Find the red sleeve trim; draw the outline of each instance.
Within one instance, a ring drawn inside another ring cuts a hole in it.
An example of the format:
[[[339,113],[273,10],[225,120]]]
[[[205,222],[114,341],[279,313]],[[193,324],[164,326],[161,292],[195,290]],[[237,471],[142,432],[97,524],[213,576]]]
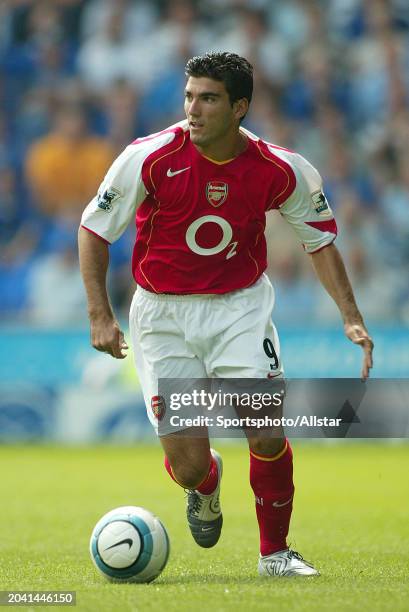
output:
[[[316,222],[310,221],[312,222],[306,221],[305,223],[310,226],[322,232],[329,232],[336,235],[338,231],[335,219],[329,219],[331,220],[321,221],[314,221]]]
[[[95,236],[108,245],[111,245],[111,243],[107,240],[92,230],[88,228],[84,225],[81,225],[82,229],[83,228]]]

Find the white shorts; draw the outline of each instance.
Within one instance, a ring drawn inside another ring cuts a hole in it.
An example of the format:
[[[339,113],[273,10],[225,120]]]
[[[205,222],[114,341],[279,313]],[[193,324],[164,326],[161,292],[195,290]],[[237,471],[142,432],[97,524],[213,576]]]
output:
[[[133,298],[130,311],[130,331],[136,366],[143,392],[149,420],[158,433],[158,411],[155,402],[158,395],[158,378],[184,379],[223,378],[274,378],[282,375],[278,334],[271,318],[274,304],[274,290],[267,276],[263,274],[258,281],[250,287],[225,294],[187,295],[154,294],[138,287]],[[175,432],[174,428],[168,431],[160,430],[160,436]]]

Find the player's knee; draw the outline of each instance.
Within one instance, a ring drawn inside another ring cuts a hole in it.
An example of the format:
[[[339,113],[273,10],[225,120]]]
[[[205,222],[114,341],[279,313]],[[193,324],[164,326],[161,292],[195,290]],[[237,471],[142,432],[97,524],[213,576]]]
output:
[[[196,463],[191,463],[189,464],[183,463],[172,465],[172,470],[175,477],[179,484],[188,489],[194,489],[206,478],[209,467],[207,463],[199,461]]]

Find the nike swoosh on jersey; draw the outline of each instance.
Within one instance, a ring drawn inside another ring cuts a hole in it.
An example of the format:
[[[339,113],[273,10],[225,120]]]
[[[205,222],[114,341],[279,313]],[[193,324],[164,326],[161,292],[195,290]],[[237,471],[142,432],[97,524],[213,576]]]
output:
[[[284,506],[288,504],[292,501],[293,497],[292,495],[287,501],[281,503],[276,501],[277,502],[273,502],[272,505],[274,507],[280,507]]]
[[[172,172],[171,168],[168,168],[167,173],[167,177],[171,178],[172,177],[186,171],[186,170],[190,169],[190,166],[179,170],[173,171]]]

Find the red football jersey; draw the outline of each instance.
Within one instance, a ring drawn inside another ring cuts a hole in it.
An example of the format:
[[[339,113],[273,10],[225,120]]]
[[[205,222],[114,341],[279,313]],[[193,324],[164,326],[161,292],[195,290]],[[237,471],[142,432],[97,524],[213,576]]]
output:
[[[183,121],[162,132],[134,141],[114,162],[95,197],[84,211],[81,225],[111,243],[120,236],[136,212],[137,233],[133,256],[133,273],[137,283],[151,292],[191,294],[225,293],[252,285],[266,268],[265,214],[269,210],[278,209],[296,231],[308,252],[313,252],[332,242],[336,234],[336,224],[323,192],[321,179],[317,171],[300,155],[265,142],[241,127],[248,140],[247,149],[231,161],[217,162],[203,156],[191,142],[187,122]]]

